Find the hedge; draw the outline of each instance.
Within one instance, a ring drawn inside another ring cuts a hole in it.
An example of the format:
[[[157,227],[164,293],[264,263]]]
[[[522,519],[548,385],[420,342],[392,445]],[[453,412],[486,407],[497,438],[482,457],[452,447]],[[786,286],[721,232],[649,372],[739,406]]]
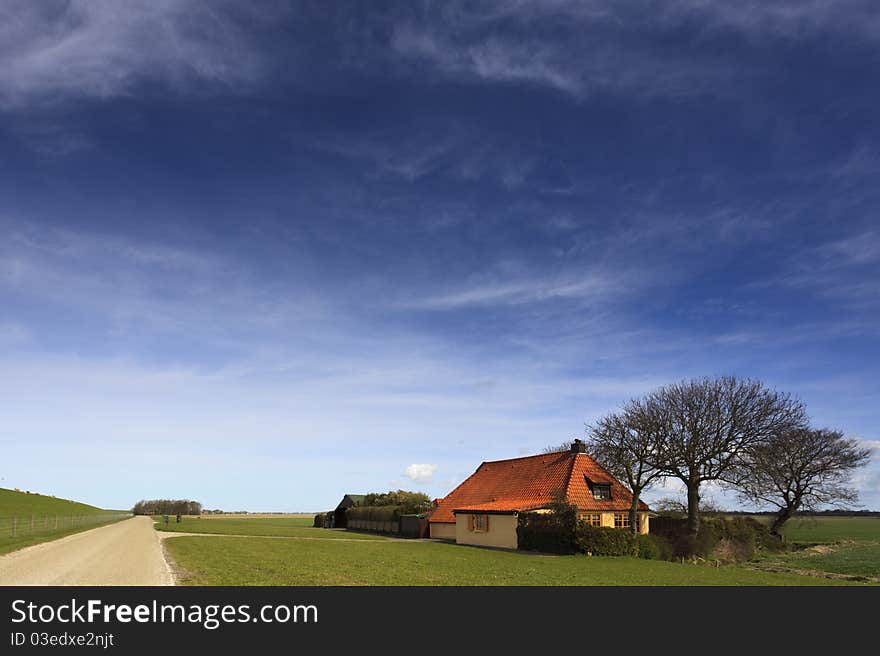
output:
[[[768,526],[752,517],[736,516],[731,518],[703,518],[700,523],[700,528],[696,536],[691,536],[688,530],[686,519],[663,518],[663,520],[651,524],[652,533],[668,540],[674,558],[685,558],[693,556],[735,561],[751,560],[758,550],[775,551],[782,547],[780,541],[770,534]]]
[[[639,558],[653,560],[673,560],[673,555],[672,547],[668,540],[660,536],[645,534],[639,534],[637,539],[638,555]]]
[[[531,512],[519,514],[517,530],[518,548],[524,550],[563,554],[572,554],[577,551],[576,534],[577,517],[575,512],[566,511],[561,512],[547,513],[537,513]]]
[[[578,522],[576,532],[576,542],[578,551],[595,556],[623,556],[634,555],[635,550],[631,531],[607,527],[598,527],[590,525],[585,522]]]
[[[379,521],[397,521],[402,514],[408,514],[408,507],[404,505],[396,506],[357,506],[346,509],[347,519],[352,520]]]

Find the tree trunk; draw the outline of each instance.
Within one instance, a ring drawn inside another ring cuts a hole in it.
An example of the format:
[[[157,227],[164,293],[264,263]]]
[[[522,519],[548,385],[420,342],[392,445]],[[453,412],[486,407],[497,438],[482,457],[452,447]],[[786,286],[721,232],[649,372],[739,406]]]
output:
[[[782,539],[780,531],[782,527],[794,513],[796,509],[790,506],[782,509],[778,512],[771,526],[770,531],[771,535],[776,537]]]
[[[687,482],[688,514],[687,522],[689,534],[694,538],[699,531],[700,526],[699,503],[699,481],[692,480]]]
[[[629,512],[630,531],[635,542],[639,532],[638,512],[639,497],[639,493],[633,491],[632,502]]]

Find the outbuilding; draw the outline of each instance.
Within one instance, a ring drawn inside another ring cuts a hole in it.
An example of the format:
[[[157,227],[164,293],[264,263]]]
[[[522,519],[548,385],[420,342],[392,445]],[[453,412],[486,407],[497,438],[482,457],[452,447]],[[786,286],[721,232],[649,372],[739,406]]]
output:
[[[347,528],[347,521],[346,510],[352,507],[362,505],[366,495],[360,494],[345,494],[341,501],[333,512],[334,518],[333,527],[338,528]]]

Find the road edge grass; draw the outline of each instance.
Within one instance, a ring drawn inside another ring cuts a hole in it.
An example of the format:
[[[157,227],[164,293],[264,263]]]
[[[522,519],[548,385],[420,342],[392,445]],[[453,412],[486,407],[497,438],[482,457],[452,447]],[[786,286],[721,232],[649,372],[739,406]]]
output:
[[[184,585],[191,577],[190,573],[181,567],[171,552],[167,547],[166,544],[170,538],[159,538],[160,551],[163,559],[171,575],[173,586]]]

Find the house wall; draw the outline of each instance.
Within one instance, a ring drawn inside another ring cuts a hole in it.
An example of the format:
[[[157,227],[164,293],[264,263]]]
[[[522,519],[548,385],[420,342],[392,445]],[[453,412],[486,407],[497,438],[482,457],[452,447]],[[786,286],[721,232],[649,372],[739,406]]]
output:
[[[456,540],[456,524],[452,523],[430,522],[430,537],[438,539],[452,540]]]
[[[489,515],[488,530],[480,532],[469,530],[468,514],[459,512],[456,516],[455,533],[457,543],[472,545],[516,549],[518,545],[517,532],[518,519],[516,515]]]

